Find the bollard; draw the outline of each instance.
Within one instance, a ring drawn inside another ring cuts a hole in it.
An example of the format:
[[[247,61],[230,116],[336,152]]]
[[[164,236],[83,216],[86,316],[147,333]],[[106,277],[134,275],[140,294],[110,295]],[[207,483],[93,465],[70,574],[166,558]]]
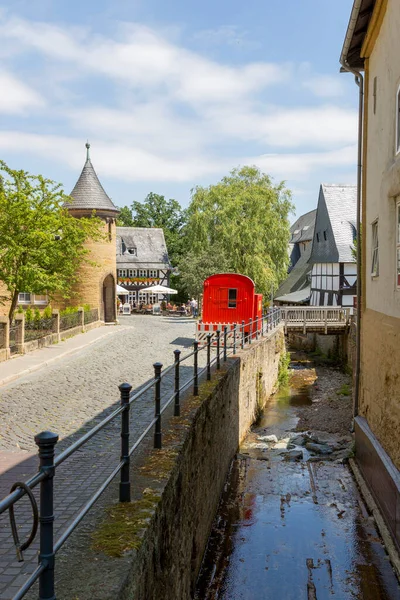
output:
[[[237,325],[238,324],[234,323],[233,330],[233,353],[235,356],[236,352],[236,331]]]
[[[228,330],[226,324],[224,327],[224,346],[223,359],[225,363],[227,360],[227,338]]]
[[[219,330],[216,331],[217,339],[217,360],[216,367],[218,371],[220,368],[220,337],[221,331]]]
[[[124,463],[121,472],[119,490],[119,502],[131,502],[130,471],[129,440],[129,425],[130,405],[129,400],[132,387],[129,383],[123,383],[119,385],[120,395],[120,402],[124,409],[121,415],[121,453],[120,458]]]
[[[40,531],[40,540],[39,563],[47,563],[46,569],[41,574],[39,578],[39,600],[56,600],[54,585],[54,572],[55,556],[53,544],[53,525],[54,521],[53,502],[54,495],[53,486],[53,478],[55,473],[54,460],[55,446],[58,440],[58,435],[48,431],[44,431],[35,436],[35,442],[38,446],[39,460],[39,471],[45,472],[47,476],[40,484],[40,511],[39,515]]]
[[[153,364],[154,369],[155,387],[155,418],[157,419],[155,424],[154,443],[154,448],[161,449],[162,447],[161,420],[161,416],[160,412],[161,406],[161,370],[163,365],[158,362]]]
[[[193,345],[194,345],[194,380],[193,395],[198,397],[199,393],[198,380],[198,350],[199,342],[195,341]]]
[[[207,381],[211,380],[211,342],[212,334],[208,332],[207,337]]]
[[[179,417],[180,415],[180,362],[180,357],[181,351],[178,349],[174,350],[175,362],[175,387],[174,392],[175,396],[174,405],[174,416]]]
[[[242,339],[241,346],[243,350],[245,343],[245,322],[246,321],[242,320]]]
[[[250,317],[249,322],[249,344],[253,343],[252,342],[252,328],[253,322],[252,324],[252,320]]]

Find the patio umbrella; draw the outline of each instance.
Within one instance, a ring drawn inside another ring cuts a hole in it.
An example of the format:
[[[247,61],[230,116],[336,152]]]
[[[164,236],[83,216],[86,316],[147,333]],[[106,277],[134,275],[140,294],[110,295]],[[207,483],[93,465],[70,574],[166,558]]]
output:
[[[157,294],[177,294],[178,292],[177,290],[160,285],[156,285],[140,290],[142,292]]]
[[[121,286],[117,284],[116,287],[116,294],[119,295],[129,295],[129,291],[124,288]]]

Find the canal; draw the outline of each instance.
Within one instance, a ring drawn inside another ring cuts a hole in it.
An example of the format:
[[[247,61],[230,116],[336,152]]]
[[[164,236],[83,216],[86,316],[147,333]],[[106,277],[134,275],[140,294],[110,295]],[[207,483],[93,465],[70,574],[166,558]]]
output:
[[[322,600],[335,598],[339,600],[400,600],[400,588],[375,525],[359,493],[347,463],[347,458],[352,455],[353,443],[349,432],[351,412],[350,378],[335,368],[315,365],[304,355],[292,355],[290,384],[271,398],[259,422],[252,428],[233,461],[210,537],[196,589],[195,600],[264,600],[280,598],[287,600]]]

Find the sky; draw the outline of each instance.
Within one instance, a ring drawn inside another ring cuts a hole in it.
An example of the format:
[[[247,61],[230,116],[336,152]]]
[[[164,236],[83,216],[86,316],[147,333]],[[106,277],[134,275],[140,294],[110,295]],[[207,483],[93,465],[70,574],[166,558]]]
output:
[[[188,205],[192,188],[214,184],[239,165],[256,165],[277,183],[284,179],[292,192],[297,216],[316,207],[320,183],[356,183],[357,104],[358,92],[351,74],[339,74],[339,59],[353,0],[201,0],[67,0],[8,0],[0,5],[0,157],[11,167],[38,173],[62,183],[67,194],[71,191],[85,162],[87,139],[91,145],[91,159],[105,190],[117,206],[129,205],[135,200],[141,201],[151,191]]]

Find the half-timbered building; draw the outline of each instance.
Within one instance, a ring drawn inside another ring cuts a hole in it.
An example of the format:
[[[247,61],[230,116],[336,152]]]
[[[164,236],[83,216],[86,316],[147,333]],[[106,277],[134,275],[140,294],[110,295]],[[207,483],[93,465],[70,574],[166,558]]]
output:
[[[336,306],[351,307],[355,306],[357,274],[356,264],[353,249],[357,235],[356,226],[356,186],[350,185],[335,185],[321,184],[320,189],[311,255],[309,261],[312,266],[310,306]]]
[[[118,284],[129,291],[128,301],[132,303],[149,302],[155,302],[159,299],[158,295],[150,294],[141,290],[156,285],[169,286],[170,274],[172,269],[169,259],[163,231],[159,228],[117,227],[117,272]]]

